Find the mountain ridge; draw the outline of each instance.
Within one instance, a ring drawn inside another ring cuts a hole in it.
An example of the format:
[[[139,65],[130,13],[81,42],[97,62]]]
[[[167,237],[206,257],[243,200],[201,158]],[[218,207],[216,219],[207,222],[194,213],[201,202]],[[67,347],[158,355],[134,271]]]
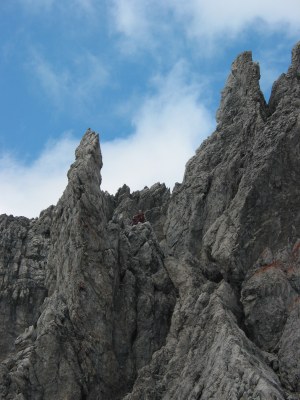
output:
[[[300,399],[299,366],[296,360],[300,353],[300,251],[299,171],[300,167],[300,41],[293,49],[291,67],[274,83],[268,105],[259,87],[260,72],[249,51],[243,53],[235,60],[221,97],[216,130],[199,148],[187,164],[183,182],[176,185],[172,193],[161,183],[132,193],[125,184],[114,197],[100,190],[102,160],[98,134],[90,130],[85,133],[75,153],[76,158],[68,173],[68,184],[57,205],[44,210],[37,219],[0,215],[0,270],[2,278],[0,289],[1,336],[0,341],[0,395],[4,400],[101,399],[107,400],[212,399]],[[140,209],[144,210],[147,222],[132,226],[131,218]]]

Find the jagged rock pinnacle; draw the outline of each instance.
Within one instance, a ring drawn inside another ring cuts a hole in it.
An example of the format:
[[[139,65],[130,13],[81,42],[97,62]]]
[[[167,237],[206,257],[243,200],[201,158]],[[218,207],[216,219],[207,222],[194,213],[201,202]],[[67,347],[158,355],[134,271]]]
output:
[[[255,112],[257,112],[257,108],[264,112],[266,107],[264,97],[260,89],[259,83],[260,75],[260,69],[258,64],[252,61],[252,51],[246,51],[239,55],[232,64],[231,71],[222,94],[220,106],[217,115],[217,122],[222,124],[231,122],[236,117],[243,118],[243,115]]]
[[[85,181],[90,180],[92,176],[95,180],[100,186],[101,180],[100,170],[102,167],[102,157],[100,149],[99,140],[99,135],[91,130],[89,128],[84,135],[80,143],[75,152],[76,160],[71,166],[68,175],[69,181],[74,180],[77,176],[80,180],[83,185]]]
[[[76,159],[68,173],[68,185],[57,205],[46,210],[36,220],[0,215],[0,398],[27,400],[146,400],[188,399],[215,400],[299,400],[300,352],[300,189],[299,80],[300,46],[298,42],[293,51],[291,68],[275,83],[268,107],[259,88],[260,72],[249,51],[242,53],[233,63],[222,97],[216,130],[201,146],[187,165],[183,182],[171,193],[162,183],[132,193],[125,184],[114,197],[100,191],[100,170],[102,162],[98,135],[88,129],[76,151]],[[132,217],[139,209],[143,209],[147,222],[131,225]]]
[[[300,89],[300,40],[294,47],[292,51],[292,57],[291,64],[286,74],[284,72],[273,85],[269,102],[269,109],[270,113],[276,112],[277,108],[280,114],[285,107],[286,111],[292,111],[299,107]]]
[[[294,47],[292,51],[292,61],[291,66],[289,69],[289,73],[293,73],[299,80],[300,78],[300,40]]]

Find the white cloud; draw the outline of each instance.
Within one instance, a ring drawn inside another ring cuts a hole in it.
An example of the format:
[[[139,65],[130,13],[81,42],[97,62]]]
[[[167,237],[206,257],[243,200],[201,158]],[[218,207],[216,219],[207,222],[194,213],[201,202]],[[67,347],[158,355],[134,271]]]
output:
[[[56,72],[52,66],[39,55],[36,53],[34,53],[32,58],[31,67],[32,67],[31,72],[33,72],[34,77],[36,77],[43,90],[46,94],[55,104],[57,107],[61,108],[64,102],[63,100],[68,92],[69,80],[70,80],[68,71]]]
[[[197,96],[202,89],[198,84],[188,82],[189,71],[187,65],[183,62],[178,62],[167,76],[156,76],[152,83],[154,95],[145,98],[133,119],[133,133],[128,138],[101,143],[104,164],[102,175],[103,180],[102,189],[113,193],[126,182],[133,190],[141,189],[146,185],[150,186],[157,181],[164,182],[172,188],[175,182],[182,180],[185,164],[205,137],[212,132],[214,124],[213,119]],[[28,166],[21,163],[16,159],[7,155],[0,156],[0,213],[4,213],[32,217],[38,216],[40,211],[57,202],[67,183],[66,173],[74,158],[74,151],[78,143],[70,135],[63,137],[58,141],[49,144],[35,162]]]
[[[192,0],[188,2],[181,0],[168,0],[169,6],[173,9],[177,16],[184,23],[189,34],[196,36],[201,36],[226,34],[235,36],[250,24],[262,19],[266,29],[278,30],[283,24],[290,29],[299,33],[300,9],[300,5],[298,0],[287,0],[283,2],[280,0],[254,0],[242,2],[238,0],[229,0],[221,2],[217,0],[203,1],[205,0]]]
[[[148,2],[147,1],[131,0],[116,0],[112,2],[112,7],[111,9],[113,18],[114,18],[117,30],[123,33],[127,36],[131,37],[143,35],[146,35],[150,27],[149,22],[151,21],[147,17],[147,15],[150,16],[153,10],[151,6],[152,1]]]
[[[98,94],[98,90],[106,84],[109,75],[107,70],[99,59],[92,54],[87,52],[77,57],[73,62],[72,68],[55,67],[44,58],[36,51],[32,51],[30,66],[30,71],[32,78],[36,80],[46,95],[59,110],[71,110],[74,112],[78,112],[92,101],[93,97]]]
[[[109,13],[111,20],[110,29],[119,33],[120,44],[119,48],[121,53],[135,53],[140,46],[148,51],[152,51],[157,45],[157,39],[155,36],[159,32],[165,32],[165,26],[169,21],[165,21],[164,10],[165,12],[164,2],[159,3],[157,0],[143,1],[145,0],[112,0],[109,7]],[[157,11],[160,15],[156,15]]]
[[[128,138],[102,143],[102,149],[104,166],[102,175],[103,179],[102,188],[113,193],[126,182],[133,190],[142,189],[145,185],[150,186],[156,182],[163,182],[172,188],[176,181],[182,181],[185,164],[192,155],[200,143],[212,132],[214,124],[213,119],[205,107],[198,98],[201,89],[198,85],[187,82],[188,68],[184,62],[178,62],[168,76],[159,76],[155,80],[156,93],[146,99],[137,111],[133,121],[133,133]]]
[[[40,211],[57,202],[67,184],[67,172],[70,165],[73,161],[75,148],[78,143],[69,135],[64,135],[59,141],[50,143],[48,145],[37,160],[28,166],[21,163],[15,158],[8,154],[0,156],[0,214],[3,213],[31,217],[35,217],[39,215]]]
[[[160,3],[156,0],[112,0],[110,7],[110,14],[112,18],[112,25],[115,30],[123,35],[121,50],[124,51],[131,51],[136,49],[140,45],[147,43],[147,47],[152,46],[156,40],[153,40],[155,31],[157,33],[161,31],[162,25],[164,25],[164,2]],[[156,11],[160,13],[159,21],[155,21]]]
[[[180,28],[187,36],[212,41],[217,38],[223,40],[227,37],[232,38],[251,25],[255,28],[274,31],[283,30],[285,34],[299,35],[300,29],[300,5],[299,0],[263,0],[253,0],[249,1],[229,0],[225,1],[215,0],[166,0],[162,2],[155,0],[114,0],[112,4],[112,13],[115,29],[137,45],[144,46],[146,41],[160,40],[161,28],[166,22]]]

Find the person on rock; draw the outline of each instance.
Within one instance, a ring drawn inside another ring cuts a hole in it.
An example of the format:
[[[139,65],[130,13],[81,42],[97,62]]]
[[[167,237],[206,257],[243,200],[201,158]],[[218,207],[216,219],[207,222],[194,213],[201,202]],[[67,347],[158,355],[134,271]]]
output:
[[[138,214],[135,215],[132,220],[132,225],[137,225],[139,223],[144,223],[145,221],[145,217],[144,213],[140,210],[139,210]]]

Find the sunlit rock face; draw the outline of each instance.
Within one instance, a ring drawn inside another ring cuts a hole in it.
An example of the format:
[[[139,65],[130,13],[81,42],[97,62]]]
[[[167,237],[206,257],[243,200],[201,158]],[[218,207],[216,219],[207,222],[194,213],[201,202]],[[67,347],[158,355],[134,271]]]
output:
[[[274,84],[268,105],[259,88],[259,65],[252,61],[251,52],[244,52],[235,60],[221,97],[216,130],[200,147],[187,165],[183,182],[175,186],[173,193],[161,183],[132,193],[126,184],[113,196],[100,190],[102,161],[98,134],[88,129],[76,151],[76,158],[68,173],[68,184],[57,205],[49,207],[35,219],[2,215],[0,219],[0,398],[4,400],[144,400],[300,399],[300,189],[300,42],[293,49],[291,67]],[[141,209],[147,221],[133,226],[132,218]]]

